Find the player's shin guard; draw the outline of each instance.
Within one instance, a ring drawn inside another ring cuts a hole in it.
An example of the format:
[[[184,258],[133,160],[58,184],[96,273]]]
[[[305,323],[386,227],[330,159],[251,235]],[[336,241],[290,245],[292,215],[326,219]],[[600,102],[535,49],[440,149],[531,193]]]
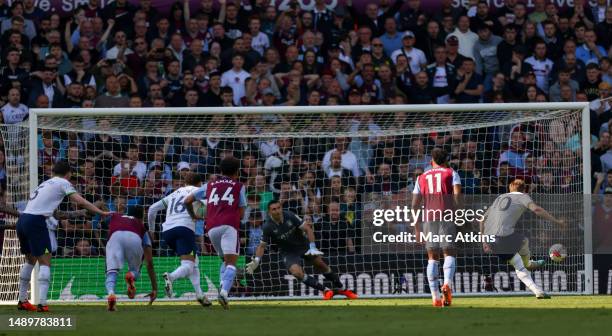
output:
[[[318,282],[316,278],[305,274],[303,279],[301,279],[301,282],[310,287],[318,290],[323,292],[324,291],[326,290],[326,287],[320,283]]]
[[[438,260],[428,260],[427,271],[427,276],[430,289],[433,300],[440,300],[440,293],[438,280],[439,264]]]
[[[512,258],[510,262],[513,266],[518,277],[526,286],[530,290],[536,295],[540,295],[544,293],[542,289],[535,283],[531,277],[530,272],[526,269],[524,265],[521,257],[519,254],[515,254],[513,258]]]
[[[41,265],[39,269],[38,283],[39,287],[39,295],[40,305],[46,306],[47,298],[51,274],[50,267],[45,265]]]
[[[28,300],[28,290],[30,286],[31,275],[33,270],[34,266],[26,262],[22,266],[20,271],[19,286],[19,295],[18,300],[21,302]]]
[[[189,278],[190,282],[191,282],[195,292],[197,298],[200,298],[204,295],[200,285],[200,275],[197,256],[196,258],[195,263],[191,273],[190,272]]]
[[[333,284],[335,290],[336,289],[341,290],[345,289],[344,286],[344,284],[340,281],[339,277],[335,272],[331,271],[327,273],[325,273],[323,274],[325,278]]]
[[[115,294],[115,290],[117,275],[117,271],[115,270],[109,270],[111,271],[107,271],[106,276],[105,284],[108,296],[109,295]]]
[[[451,285],[453,280],[456,268],[456,258],[453,256],[446,256],[444,259],[443,269],[444,277],[444,284],[446,284],[452,287]]]
[[[190,260],[181,260],[181,265],[171,273],[169,275],[171,281],[175,281],[175,280],[188,277],[192,272],[194,267],[194,262]]]
[[[229,293],[232,287],[236,273],[236,267],[232,265],[227,265],[225,270],[222,276],[222,289],[225,293]]]

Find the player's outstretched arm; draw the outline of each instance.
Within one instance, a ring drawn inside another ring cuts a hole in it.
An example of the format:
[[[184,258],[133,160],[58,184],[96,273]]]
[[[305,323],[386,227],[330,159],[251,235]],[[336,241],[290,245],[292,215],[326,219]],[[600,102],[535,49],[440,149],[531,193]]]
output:
[[[157,280],[153,260],[153,252],[151,246],[144,247],[144,258],[146,265],[148,274],[152,288],[151,292],[146,296],[149,297],[149,304],[152,304],[155,300],[157,296],[157,289],[158,291]],[[150,238],[152,242],[152,236],[151,238],[149,231],[144,234],[149,235],[149,240]]]
[[[71,211],[67,211],[55,210],[53,216],[54,217],[59,220],[72,219],[77,219],[82,218],[89,217],[89,211],[85,209],[80,209],[82,210]]]
[[[162,200],[160,200],[149,207],[147,215],[147,222],[149,230],[150,231],[154,231],[155,223],[155,219],[156,217],[158,212],[166,208],[166,203]]]
[[[317,249],[315,240],[315,236],[314,231],[312,228],[310,217],[306,216],[303,223],[300,227],[301,230],[305,232],[308,238],[310,244],[309,249],[305,254],[306,255],[316,256],[317,255],[323,255],[324,253]]]
[[[261,258],[264,254],[267,243],[263,241],[262,240],[256,249],[255,254],[251,261],[252,262],[247,263],[246,266],[246,272],[251,275],[255,273],[254,272],[258,267],[260,263]]]
[[[93,213],[99,214],[102,216],[106,216],[110,215],[110,212],[104,211],[100,209],[88,201],[84,198],[78,193],[74,193],[69,196],[71,201],[84,208],[92,212]]]
[[[558,219],[552,215],[546,210],[535,203],[531,202],[528,206],[529,210],[531,210],[533,213],[539,217],[554,223],[559,224],[563,224],[564,220]]]

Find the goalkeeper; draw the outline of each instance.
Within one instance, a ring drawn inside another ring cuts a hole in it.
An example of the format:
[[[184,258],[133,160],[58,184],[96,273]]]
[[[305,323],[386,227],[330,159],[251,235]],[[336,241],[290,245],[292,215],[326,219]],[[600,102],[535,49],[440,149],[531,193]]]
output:
[[[350,299],[356,299],[357,295],[344,287],[338,276],[325,262],[322,257],[323,253],[316,248],[314,233],[309,219],[302,220],[294,214],[288,211],[283,211],[281,205],[278,201],[274,200],[268,203],[268,217],[263,226],[263,235],[260,243],[251,262],[246,265],[246,272],[252,275],[257,268],[264,253],[267,242],[276,244],[288,270],[293,276],[306,285],[322,292],[324,300],[330,300],[337,294],[343,295]],[[316,277],[304,274],[301,259],[314,266],[316,270],[322,273],[333,285],[331,289],[318,282]]]

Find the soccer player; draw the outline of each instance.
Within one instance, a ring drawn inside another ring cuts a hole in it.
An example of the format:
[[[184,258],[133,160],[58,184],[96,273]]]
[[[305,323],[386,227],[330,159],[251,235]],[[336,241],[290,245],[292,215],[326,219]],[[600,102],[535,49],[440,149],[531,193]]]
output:
[[[157,213],[161,210],[166,209],[166,219],[162,226],[162,236],[167,245],[179,256],[181,261],[179,267],[171,273],[164,273],[165,289],[168,298],[173,297],[172,286],[173,281],[183,278],[189,278],[195,291],[197,301],[203,306],[208,308],[211,304],[204,294],[200,286],[200,273],[198,263],[197,251],[195,235],[195,222],[186,210],[183,200],[189,195],[197,190],[201,185],[201,179],[199,175],[188,171],[184,178],[185,185],[151,206],[148,211],[148,218],[149,228],[154,225]]]
[[[236,273],[236,264],[239,254],[239,240],[238,233],[240,226],[240,220],[244,214],[244,209],[247,204],[245,186],[238,181],[240,161],[233,157],[224,157],[220,163],[220,174],[215,181],[209,182],[187,196],[184,200],[185,207],[192,218],[197,219],[193,209],[193,201],[198,200],[205,204],[207,209],[205,221],[208,235],[217,253],[223,260],[220,270],[222,285],[217,299],[224,309],[229,309],[228,294],[232,287]]]
[[[136,293],[135,282],[140,274],[140,270],[143,258],[147,261],[147,268],[152,287],[152,291],[149,295],[151,304],[155,299],[157,291],[157,283],[154,269],[152,261],[152,240],[141,219],[143,218],[143,210],[142,206],[132,206],[127,209],[127,214],[123,215],[124,209],[120,209],[110,217],[108,239],[106,246],[106,279],[105,284],[108,296],[107,299],[107,309],[115,312],[117,299],[115,293],[115,288],[117,276],[126,261],[128,265],[128,272],[126,272],[125,279],[127,286],[127,295],[130,299],[134,298]],[[149,253],[145,254],[145,249],[149,249]]]
[[[322,257],[323,253],[316,248],[315,237],[310,218],[306,217],[304,221],[289,211],[283,211],[279,201],[273,200],[268,203],[268,217],[262,228],[264,234],[251,262],[246,265],[246,272],[252,275],[259,265],[262,256],[268,243],[276,244],[288,270],[293,276],[306,285],[322,292],[325,300],[331,300],[335,294],[343,295],[350,299],[356,299],[357,295],[350,290],[346,289],[336,273],[326,264]],[[313,265],[315,269],[322,273],[326,279],[332,283],[334,289],[329,288],[318,282],[317,278],[304,274],[301,262],[302,259]]]
[[[431,155],[432,159],[431,163],[432,167],[417,178],[413,192],[412,209],[418,209],[422,202],[425,213],[422,232],[419,223],[415,223],[415,234],[420,242],[422,233],[434,236],[451,236],[453,241],[456,234],[456,228],[454,223],[442,221],[442,213],[448,209],[453,209],[458,205],[461,192],[461,182],[458,173],[448,166],[448,155],[446,151],[440,148],[433,148]],[[454,276],[456,265],[455,251],[453,243],[445,240],[440,242],[429,239],[425,242],[428,256],[427,276],[434,307],[451,306],[452,298],[451,282]],[[438,279],[440,251],[444,253],[444,262],[443,266],[444,280],[442,287],[442,299],[441,299]]]
[[[53,250],[51,239],[47,225],[47,219],[52,216],[54,212],[66,196],[73,202],[93,213],[97,213],[104,217],[111,213],[101,210],[78,194],[70,182],[71,172],[70,165],[65,161],[58,161],[53,168],[54,176],[40,184],[31,194],[25,209],[17,221],[17,231],[21,252],[25,255],[26,261],[22,266],[20,272],[18,309],[31,311],[48,312],[47,297],[51,273],[50,269],[51,263],[51,254]],[[36,308],[27,300],[32,269],[37,261],[40,265],[38,277],[39,294],[40,302]]]
[[[516,179],[509,184],[509,192],[498,196],[488,209],[480,223],[480,231],[485,235],[495,235],[496,239],[494,243],[483,243],[484,251],[499,255],[500,260],[507,261],[512,264],[519,279],[535,294],[538,299],[550,299],[549,295],[542,290],[532,279],[529,270],[544,265],[544,260],[530,261],[529,241],[525,236],[515,231],[516,225],[522,215],[526,210],[530,210],[537,216],[554,223],[562,225],[564,221],[556,218],[544,209],[536,204],[526,192],[525,182],[520,179]]]

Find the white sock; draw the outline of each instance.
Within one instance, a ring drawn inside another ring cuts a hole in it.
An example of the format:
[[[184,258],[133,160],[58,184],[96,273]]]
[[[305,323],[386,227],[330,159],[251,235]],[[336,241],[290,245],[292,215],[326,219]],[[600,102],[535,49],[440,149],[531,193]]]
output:
[[[439,262],[436,260],[428,260],[427,271],[427,276],[430,289],[433,300],[439,300],[440,296],[438,280]]]
[[[543,293],[543,290],[535,283],[531,277],[530,272],[526,269],[524,265],[521,257],[519,254],[515,254],[513,258],[512,258],[510,262],[514,267],[516,273],[518,277],[526,286],[530,290],[535,294],[538,295]]]
[[[39,299],[41,305],[46,305],[51,273],[50,271],[50,267],[42,264],[39,268],[38,284],[39,286]]]
[[[30,285],[31,276],[34,266],[26,262],[22,266],[20,271],[19,286],[19,296],[18,300],[22,302],[28,300],[28,292]]]
[[[117,271],[115,270],[110,270],[112,271],[108,271],[106,275],[105,286],[107,290],[107,295],[111,295],[115,294],[115,290],[117,275]]]
[[[446,256],[444,259],[443,269],[444,277],[444,284],[449,285],[451,285],[453,280],[456,268],[456,258],[453,256]]]
[[[174,281],[178,279],[188,277],[192,272],[194,266],[194,262],[190,260],[181,260],[181,265],[170,274],[169,275],[170,281]]]
[[[232,265],[227,265],[224,273],[222,279],[222,289],[225,293],[229,293],[233,285],[235,274],[236,276],[236,267]]]
[[[197,299],[198,298],[202,298],[203,296],[204,295],[200,285],[200,274],[198,265],[196,264],[192,270],[192,271],[189,276],[189,280],[190,280],[195,291]]]

